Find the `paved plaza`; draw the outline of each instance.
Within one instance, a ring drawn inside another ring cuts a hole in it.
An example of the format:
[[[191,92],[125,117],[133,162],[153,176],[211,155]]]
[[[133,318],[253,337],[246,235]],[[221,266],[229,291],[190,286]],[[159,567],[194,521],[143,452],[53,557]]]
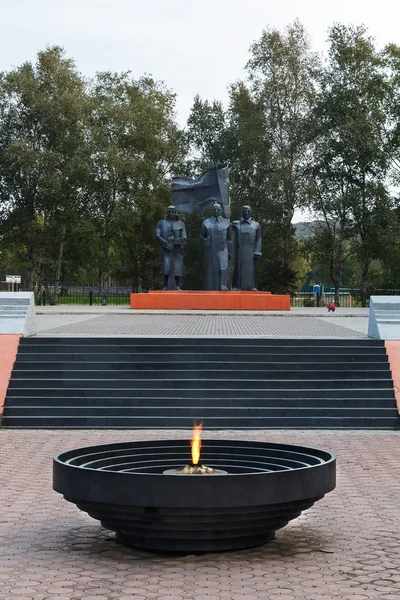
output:
[[[101,307],[58,306],[37,308],[38,334],[44,336],[162,336],[174,337],[195,336],[210,337],[227,336],[254,337],[289,337],[366,338],[368,329],[368,309],[338,309],[335,314],[328,314],[326,308],[304,309],[293,309],[289,312],[275,311],[264,312],[226,311],[211,311],[207,313],[200,311],[136,311],[123,307]]]
[[[335,490],[279,532],[273,542],[253,549],[204,555],[168,556],[138,550],[116,544],[112,533],[51,490],[51,458],[60,451],[84,445],[142,439],[188,437],[181,431],[2,431],[0,435],[1,443],[0,496],[1,500],[0,531],[0,599],[47,600],[151,600],[320,600],[324,599],[361,600],[373,599],[394,600],[400,598],[400,515],[399,438],[396,432],[309,431],[223,432],[222,437],[308,445],[332,451],[337,455],[338,482]],[[219,433],[204,431],[204,438],[221,437]]]
[[[0,429],[0,600],[129,600],[366,600],[371,599],[394,600],[400,598],[400,513],[399,434],[395,431],[244,431],[204,432],[204,438],[242,439],[305,445],[328,450],[337,455],[337,489],[276,534],[275,541],[260,547],[241,551],[177,556],[152,553],[119,545],[114,535],[52,490],[52,457],[60,451],[85,445],[146,439],[189,438],[190,432],[165,430],[37,431]],[[325,310],[294,310],[287,314],[231,313],[179,313],[171,311],[136,312],[114,307],[44,307],[38,309],[39,336],[127,336],[217,336],[366,338],[368,322],[367,311],[349,311],[328,315]]]

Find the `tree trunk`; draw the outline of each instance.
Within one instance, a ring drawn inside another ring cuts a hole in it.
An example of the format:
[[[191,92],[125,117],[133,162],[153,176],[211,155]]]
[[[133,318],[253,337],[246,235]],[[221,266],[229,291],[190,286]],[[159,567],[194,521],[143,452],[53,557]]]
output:
[[[335,288],[335,293],[334,291],[335,299],[335,303],[336,307],[340,307],[340,283],[336,283],[334,284]]]
[[[60,281],[61,273],[61,269],[63,257],[63,252],[65,240],[66,228],[65,224],[62,224],[61,229],[61,233],[59,245],[59,251],[58,255],[56,273],[55,280],[54,293],[51,299],[52,306],[57,304],[58,293]]]
[[[44,289],[48,304],[51,305],[53,305],[53,297],[51,293],[49,287],[49,285],[46,281],[44,284]]]
[[[30,291],[34,291],[34,273],[35,267],[34,252],[32,246],[28,246],[28,262],[27,283],[27,289]]]
[[[283,284],[285,288],[285,292],[286,294],[290,293],[288,275],[290,271],[289,266],[290,268],[291,247],[292,233],[292,229],[290,221],[289,223],[285,223],[285,227],[283,233],[283,255],[282,262],[284,278]]]
[[[334,264],[333,256],[331,256],[330,265],[330,273],[331,279],[335,289],[335,303],[336,307],[340,307],[340,285],[342,281],[342,270],[339,266]]]
[[[40,306],[42,301],[42,296],[43,274],[44,266],[41,260],[36,266],[37,280],[37,286],[36,305]]]
[[[366,307],[367,305],[367,287],[368,283],[369,267],[369,263],[364,263],[362,267],[361,288],[361,297],[362,307]]]
[[[104,251],[103,260],[103,270],[101,280],[101,287],[102,303],[102,307],[107,305],[108,294],[109,274],[109,247],[108,243]]]

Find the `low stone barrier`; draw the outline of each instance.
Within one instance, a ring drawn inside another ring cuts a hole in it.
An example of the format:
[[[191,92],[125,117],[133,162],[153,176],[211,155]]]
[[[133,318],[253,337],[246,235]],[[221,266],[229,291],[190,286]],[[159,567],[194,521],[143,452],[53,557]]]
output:
[[[34,296],[33,292],[0,292],[0,334],[17,334],[27,337],[37,334],[36,316],[34,302]]]
[[[369,318],[368,329],[368,336],[375,339],[390,340],[400,340],[400,296],[370,296]]]

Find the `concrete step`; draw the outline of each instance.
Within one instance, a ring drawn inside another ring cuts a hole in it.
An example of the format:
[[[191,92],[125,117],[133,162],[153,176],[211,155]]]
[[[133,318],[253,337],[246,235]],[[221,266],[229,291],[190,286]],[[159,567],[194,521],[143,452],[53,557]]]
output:
[[[206,423],[207,429],[285,429],[396,429],[398,425],[398,416],[393,414],[385,417],[366,416],[364,414],[352,417],[333,417],[329,415],[315,418],[294,416],[269,418],[267,425],[264,417],[258,418],[254,417],[233,419],[230,415],[225,418],[218,417],[208,418]],[[153,416],[149,417],[114,417],[106,415],[101,417],[83,416],[56,417],[52,416],[32,417],[13,417],[7,418],[7,427],[40,429],[44,428],[57,429],[69,428],[74,429],[149,429],[180,429],[191,430],[193,426],[193,419],[189,417],[166,417],[158,418]]]
[[[11,381],[21,380],[26,381],[38,380],[81,381],[114,381],[117,386],[119,382],[151,380],[174,381],[184,381],[189,380],[203,386],[204,380],[221,380],[270,381],[294,380],[299,381],[332,380],[357,380],[364,378],[369,381],[382,378],[389,370],[389,366],[385,364],[379,369],[368,368],[347,370],[328,368],[318,370],[311,368],[306,369],[292,368],[290,370],[261,367],[257,369],[247,367],[207,369],[203,368],[193,369],[189,368],[185,369],[159,369],[148,368],[124,370],[113,370],[100,369],[94,370],[78,369],[78,364],[74,370],[55,370],[47,369],[37,370],[13,369]]]
[[[12,306],[16,305],[21,306],[29,306],[30,302],[29,298],[18,298],[18,297],[14,295],[12,299],[12,300],[8,297],[3,297],[1,293],[0,294],[0,307],[3,306],[8,306],[12,305]]]
[[[145,351],[131,352],[78,352],[74,353],[53,351],[52,353],[39,351],[26,353],[19,350],[16,360],[16,364],[24,363],[28,364],[32,363],[75,362],[106,362],[114,364],[131,363],[170,363],[183,362],[188,363],[209,361],[222,363],[227,362],[266,362],[283,363],[326,362],[387,362],[387,356],[384,347],[370,351],[366,349],[360,351],[355,349],[350,353],[319,351],[288,351],[279,353],[272,350],[263,352],[259,349],[255,352],[244,350],[231,350],[218,352],[206,350],[200,351],[181,350],[172,352],[149,352]]]
[[[339,389],[336,385],[324,389],[312,385],[304,389],[293,388],[267,389],[263,385],[250,389],[246,388],[238,389],[227,388],[219,382],[216,386],[208,388],[197,387],[197,388],[177,390],[174,386],[165,386],[161,389],[150,387],[141,389],[129,387],[125,389],[97,387],[81,388],[77,386],[70,389],[58,386],[45,389],[41,388],[25,386],[21,388],[8,388],[7,399],[11,401],[25,399],[29,402],[36,403],[42,399],[44,403],[57,402],[61,401],[67,405],[75,403],[77,399],[112,402],[119,400],[137,401],[155,398],[166,404],[181,400],[188,401],[188,407],[194,400],[198,403],[200,399],[214,401],[219,399],[247,401],[256,403],[260,400],[267,401],[271,399],[287,399],[301,402],[311,398],[319,405],[324,405],[330,401],[334,402],[339,399],[360,399],[366,402],[372,399],[383,399],[387,402],[393,404],[394,400],[394,391],[392,386],[368,388],[352,386]]]
[[[155,409],[166,411],[174,409],[200,409],[228,411],[232,409],[250,410],[277,409],[286,408],[292,410],[316,408],[326,410],[342,408],[388,408],[388,398],[376,392],[370,397],[361,396],[357,397],[349,397],[327,398],[322,406],[320,397],[271,397],[264,395],[255,398],[241,397],[228,397],[220,395],[216,392],[214,397],[210,398],[185,396],[172,398],[158,397],[113,397],[107,396],[101,397],[95,396],[87,397],[83,396],[73,397],[64,396],[58,397],[52,397],[12,396],[8,398],[7,411],[17,407],[22,410],[41,408],[44,412],[51,407],[68,410],[82,410],[95,408],[102,412],[106,408],[111,410],[127,407],[132,410],[139,409],[150,411]]]
[[[189,389],[218,389],[222,388],[236,390],[271,389],[311,389],[315,388],[322,389],[329,388],[340,389],[353,387],[366,388],[394,388],[390,378],[376,378],[372,379],[356,378],[347,380],[340,378],[330,380],[313,378],[309,379],[292,378],[288,379],[262,379],[226,378],[221,382],[220,378],[210,378],[204,379],[195,378],[191,379],[153,378],[144,378],[135,380],[118,378],[112,379],[77,379],[49,378],[38,380],[32,378],[16,379],[12,376],[9,385],[9,389],[23,389],[32,388],[34,384],[37,389],[82,389],[96,387],[100,389],[124,389],[128,390],[152,388],[162,390],[166,387],[170,387],[176,390]]]
[[[364,347],[371,348],[383,348],[381,340],[353,338],[346,339],[340,338],[243,338],[234,337],[220,338],[201,337],[187,338],[145,337],[141,338],[123,337],[118,338],[106,337],[84,337],[80,338],[72,337],[53,338],[49,337],[40,337],[38,338],[22,338],[21,343],[21,348],[25,348],[41,346],[61,347],[78,346],[76,347],[89,346],[111,347],[121,348],[126,346],[142,348],[147,347],[162,347],[170,348],[182,346],[192,348],[196,346],[203,348],[211,345],[218,349],[222,347],[233,346],[290,347],[335,347],[339,346],[360,348]]]
[[[209,371],[245,371],[249,373],[254,372],[286,371],[290,368],[291,372],[310,370],[317,371],[367,371],[372,367],[374,371],[389,371],[389,364],[386,356],[382,356],[379,361],[365,362],[361,359],[344,361],[338,357],[329,361],[319,361],[316,356],[313,361],[286,361],[286,357],[281,361],[258,360],[254,361],[250,359],[246,361],[240,360],[210,360],[198,361],[188,360],[184,362],[180,360],[146,361],[128,361],[120,362],[115,360],[111,361],[67,361],[63,362],[53,361],[26,361],[16,360],[13,373],[65,372],[116,372],[120,373],[127,372],[143,372],[152,371],[163,372],[167,371],[178,372],[197,370],[202,372]]]
[[[325,416],[334,417],[355,417],[359,415],[359,408],[355,407],[293,407],[245,407],[236,406],[222,407],[218,406],[212,407],[197,406],[187,407],[157,407],[157,414],[150,414],[149,407],[127,406],[120,407],[110,404],[108,407],[100,406],[46,406],[26,407],[8,406],[5,412],[5,417],[42,417],[44,410],[46,418],[55,417],[99,417],[103,418],[109,413],[114,418],[118,417],[137,418],[168,419],[185,417],[194,420],[202,420],[207,422],[211,419],[217,418],[222,419],[229,418],[233,419],[248,418],[288,418],[292,417],[312,419]],[[364,416],[375,417],[396,416],[396,411],[394,407],[390,408],[382,406],[366,407],[364,409]]]

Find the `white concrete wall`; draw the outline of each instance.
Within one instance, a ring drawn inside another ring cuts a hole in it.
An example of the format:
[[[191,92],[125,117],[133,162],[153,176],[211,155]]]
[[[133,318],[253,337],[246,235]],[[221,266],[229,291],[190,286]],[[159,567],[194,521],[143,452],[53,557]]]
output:
[[[20,334],[25,337],[33,336],[37,333],[36,317],[33,292],[0,292],[0,334]]]
[[[386,340],[400,340],[400,296],[371,296],[370,301],[368,329],[368,336],[372,338]]]

